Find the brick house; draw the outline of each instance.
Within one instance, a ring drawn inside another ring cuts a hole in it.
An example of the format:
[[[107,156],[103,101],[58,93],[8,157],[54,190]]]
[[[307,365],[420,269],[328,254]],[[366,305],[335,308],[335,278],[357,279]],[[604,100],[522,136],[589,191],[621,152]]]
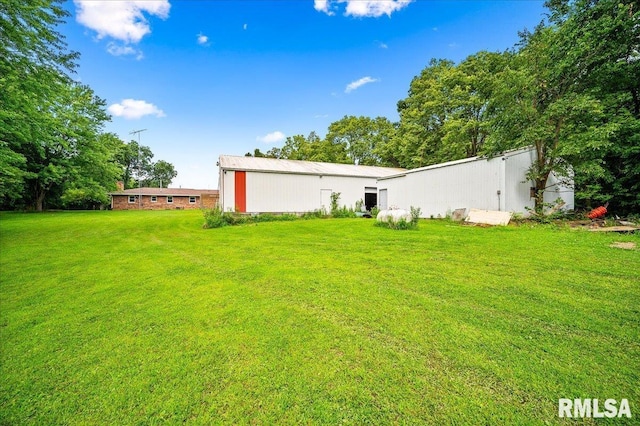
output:
[[[155,210],[178,209],[188,209],[211,208],[215,207],[218,201],[218,190],[193,189],[173,188],[150,188],[144,187],[117,191],[110,193],[111,199],[111,209],[116,210]]]

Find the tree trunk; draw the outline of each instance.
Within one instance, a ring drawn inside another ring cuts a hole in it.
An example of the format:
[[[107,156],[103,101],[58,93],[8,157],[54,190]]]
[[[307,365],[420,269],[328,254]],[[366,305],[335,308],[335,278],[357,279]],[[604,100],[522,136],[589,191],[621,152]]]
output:
[[[32,193],[34,196],[31,207],[38,212],[42,212],[44,209],[44,202],[46,194],[46,190],[41,184],[38,180],[33,181],[33,186],[31,186]]]
[[[544,176],[541,176],[535,180],[535,195],[534,202],[535,200],[534,209],[535,213],[540,216],[544,215],[544,193],[546,189],[547,180],[548,180],[549,173],[545,173]]]
[[[43,189],[40,189],[37,193],[35,203],[35,210],[41,213],[44,209],[44,201],[46,193]]]

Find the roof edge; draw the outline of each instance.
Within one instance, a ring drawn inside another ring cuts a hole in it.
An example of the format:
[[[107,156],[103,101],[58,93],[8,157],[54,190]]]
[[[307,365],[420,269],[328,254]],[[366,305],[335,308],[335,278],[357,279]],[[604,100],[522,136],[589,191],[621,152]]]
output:
[[[498,158],[503,157],[507,158],[514,155],[532,150],[532,146],[525,147],[504,151],[493,156],[489,156],[483,155],[445,162],[408,170],[399,173],[378,178],[378,180],[384,180],[394,178],[402,177],[408,174],[448,167],[463,164],[479,161],[487,161]]]

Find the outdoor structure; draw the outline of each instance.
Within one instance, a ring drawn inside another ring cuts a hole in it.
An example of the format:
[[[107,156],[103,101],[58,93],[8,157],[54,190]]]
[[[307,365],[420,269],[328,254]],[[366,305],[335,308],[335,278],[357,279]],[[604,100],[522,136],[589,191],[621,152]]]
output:
[[[329,213],[331,206],[331,193],[340,193],[338,206],[354,207],[357,201],[362,200],[369,209],[378,204],[377,198],[378,190],[376,183],[378,178],[399,173],[405,169],[290,160],[254,157],[246,157],[222,155],[219,159],[219,177],[220,205],[224,211],[233,211],[251,213],[300,213],[324,209]]]
[[[218,190],[191,189],[175,188],[150,188],[144,187],[117,191],[110,193],[111,199],[111,208],[114,210],[140,210],[188,209],[211,208],[215,207],[218,201]]]
[[[220,206],[226,211],[257,213],[269,212],[276,213],[294,212],[299,213],[321,209],[330,210],[332,192],[340,192],[339,204],[354,208],[357,201],[363,200],[368,210],[375,205],[382,210],[392,207],[408,210],[412,207],[420,207],[422,217],[446,217],[458,209],[475,209],[512,212],[528,215],[528,208],[534,208],[533,183],[525,180],[526,173],[535,158],[535,151],[532,147],[507,152],[493,158],[475,157],[409,170],[392,168],[222,155],[219,159],[219,174]],[[561,184],[553,174],[549,179],[544,198],[544,202],[553,203],[560,197],[564,202],[564,209],[572,210],[574,206],[573,188]]]
[[[457,209],[466,209],[468,214],[470,208],[513,212],[525,215],[535,206],[532,190],[533,184],[524,177],[535,158],[535,151],[532,147],[507,152],[493,158],[476,157],[419,168],[388,176],[381,177],[377,180],[379,208],[384,209],[393,206],[408,210],[411,206],[421,208],[421,217],[446,217]],[[560,197],[565,203],[564,209],[570,210],[574,209],[574,196],[573,189],[562,184],[555,176],[550,175],[544,197],[545,203],[553,203]]]

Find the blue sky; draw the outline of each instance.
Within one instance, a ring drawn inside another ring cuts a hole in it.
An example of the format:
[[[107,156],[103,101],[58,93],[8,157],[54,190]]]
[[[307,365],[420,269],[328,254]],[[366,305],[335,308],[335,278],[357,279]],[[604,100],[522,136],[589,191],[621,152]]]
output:
[[[171,187],[217,189],[217,157],[222,154],[241,155],[256,148],[265,151],[284,142],[284,137],[315,132],[324,137],[329,124],[347,115],[382,116],[397,122],[396,103],[407,95],[411,80],[434,58],[446,58],[457,62],[480,50],[501,51],[513,46],[518,40],[517,32],[525,28],[532,29],[544,16],[543,1],[480,1],[280,0],[208,1],[204,0],[118,1],[75,0],[66,4],[72,15],[62,29],[70,48],[81,53],[77,78],[89,86],[106,102],[113,119],[104,130],[116,133],[125,141],[132,139],[131,131],[145,129],[140,135],[141,144],[151,146],[156,158],[172,162],[179,173]]]

